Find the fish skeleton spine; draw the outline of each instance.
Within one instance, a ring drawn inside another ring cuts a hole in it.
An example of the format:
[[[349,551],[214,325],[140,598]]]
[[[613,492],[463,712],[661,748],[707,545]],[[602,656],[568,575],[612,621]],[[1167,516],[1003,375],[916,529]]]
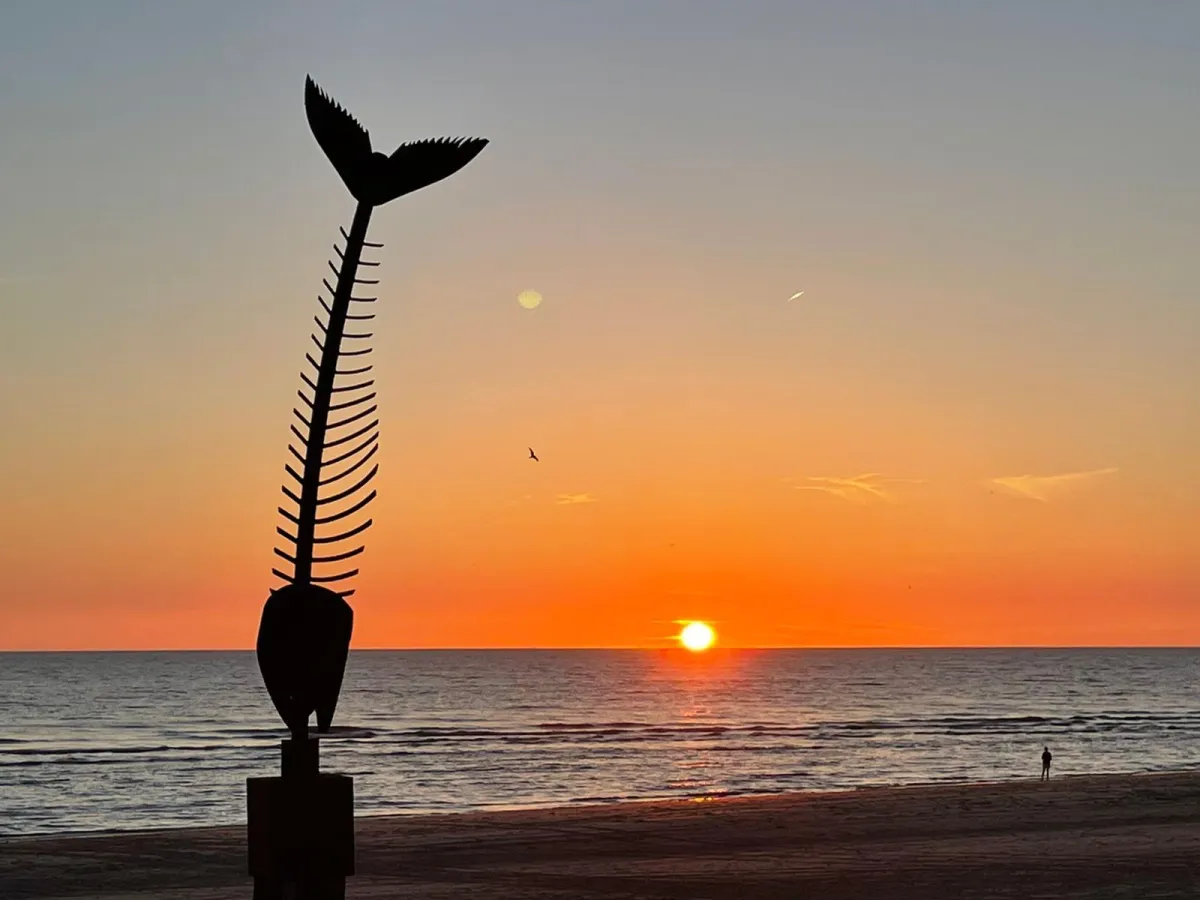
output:
[[[343,534],[316,536],[316,525],[333,524],[365,508],[376,496],[374,489],[342,511],[318,519],[317,511],[323,505],[353,498],[366,488],[378,471],[378,463],[348,487],[346,481],[368,463],[378,450],[378,416],[363,424],[378,411],[373,379],[337,386],[337,376],[354,377],[370,373],[372,365],[338,368],[343,356],[355,361],[371,353],[372,348],[343,349],[343,340],[366,341],[374,335],[369,332],[346,332],[347,319],[366,321],[375,318],[373,313],[350,316],[350,303],[372,303],[377,299],[353,297],[356,284],[378,284],[378,280],[357,279],[359,265],[378,265],[361,259],[364,246],[380,247],[364,241],[373,207],[360,202],[356,213],[343,251],[334,246],[342,265],[329,264],[338,277],[335,289],[324,283],[332,298],[319,297],[328,319],[313,318],[321,332],[310,337],[321,353],[319,364],[307,353],[306,358],[315,371],[316,383],[302,371],[301,378],[312,393],[311,400],[301,388],[297,393],[308,409],[308,417],[295,407],[292,412],[308,431],[303,438],[293,423],[292,429],[304,448],[303,456],[289,443],[289,450],[303,465],[299,473],[288,463],[284,469],[298,483],[299,497],[285,485],[283,491],[297,506],[295,517],[281,507],[279,512],[295,526],[295,536],[280,528],[277,533],[293,543],[294,556],[276,547],[275,553],[293,564],[292,576],[273,570],[291,584],[334,583],[357,575],[358,568],[327,576],[313,576],[313,564],[338,562],[362,554],[365,545],[330,555],[314,556],[314,543],[335,544],[364,532],[373,523],[370,518]],[[329,478],[321,478],[326,467],[346,462],[347,466]],[[324,453],[358,441],[353,448],[324,459]],[[367,391],[334,404],[334,394]],[[351,596],[352,590],[338,591],[342,597]],[[330,423],[330,413],[336,413],[341,417]],[[330,491],[326,497],[319,496],[323,487]]]

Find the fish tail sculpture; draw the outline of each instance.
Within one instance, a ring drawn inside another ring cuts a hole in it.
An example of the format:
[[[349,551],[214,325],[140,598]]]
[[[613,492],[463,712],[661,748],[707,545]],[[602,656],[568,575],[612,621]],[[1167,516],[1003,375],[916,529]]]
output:
[[[302,387],[297,393],[304,406],[293,410],[291,454],[282,491],[293,508],[278,507],[284,522],[276,531],[286,543],[273,551],[291,567],[271,570],[284,584],[272,590],[264,606],[257,639],[257,658],[267,691],[295,740],[307,739],[309,718],[315,711],[319,733],[329,731],[345,671],[353,624],[353,611],[346,601],[355,591],[345,586],[360,570],[343,566],[366,549],[358,540],[373,523],[363,512],[377,494],[370,485],[378,470],[378,411],[369,357],[371,333],[360,330],[375,314],[361,311],[378,298],[353,296],[357,287],[378,284],[378,279],[359,278],[359,268],[375,268],[379,263],[362,259],[365,248],[380,249],[383,245],[365,240],[373,208],[450,176],[470,162],[488,143],[483,139],[438,139],[402,144],[390,157],[372,150],[369,134],[351,115],[306,78],[305,109],[312,133],[358,204],[348,233],[341,229],[344,247],[333,246],[339,262],[328,261],[336,282],[323,281],[325,293],[317,296],[326,317],[314,316],[318,331],[310,335],[318,355],[304,354],[310,370],[301,370]]]

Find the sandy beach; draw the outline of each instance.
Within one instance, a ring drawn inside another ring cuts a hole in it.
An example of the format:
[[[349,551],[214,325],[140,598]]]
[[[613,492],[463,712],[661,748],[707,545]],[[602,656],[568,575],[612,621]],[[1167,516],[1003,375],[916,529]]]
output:
[[[358,875],[350,880],[348,896],[362,898],[667,898],[1009,898],[1177,898],[1200,896],[1200,773],[1145,776],[1099,776],[991,784],[865,789],[855,791],[436,816],[363,817],[357,821]],[[230,827],[98,835],[10,839],[0,842],[0,896],[8,900],[73,897],[226,900],[249,897],[250,883],[245,873],[243,827]]]

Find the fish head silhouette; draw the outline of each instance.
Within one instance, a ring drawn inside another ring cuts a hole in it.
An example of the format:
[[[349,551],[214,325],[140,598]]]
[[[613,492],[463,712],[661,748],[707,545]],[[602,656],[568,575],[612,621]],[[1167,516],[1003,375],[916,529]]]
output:
[[[315,584],[290,584],[272,592],[264,606],[256,646],[257,660],[269,695],[279,714],[297,740],[307,735],[309,717],[316,712],[318,732],[327,732],[332,722],[345,670],[353,627],[353,610],[339,594]]]
[[[356,200],[375,207],[446,178],[460,170],[479,154],[489,141],[479,138],[443,138],[404,143],[389,156],[372,149],[368,131],[350,114],[321,90],[311,78],[307,76],[305,98],[306,115],[315,138]]]

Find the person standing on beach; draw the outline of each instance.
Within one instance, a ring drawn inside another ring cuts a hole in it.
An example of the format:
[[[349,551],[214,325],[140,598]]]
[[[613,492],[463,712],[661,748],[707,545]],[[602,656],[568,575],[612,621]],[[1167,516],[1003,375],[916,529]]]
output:
[[[1050,771],[1052,755],[1047,746],[1044,749],[1041,757],[1042,761],[1042,769],[1041,780],[1048,780],[1050,776]]]

